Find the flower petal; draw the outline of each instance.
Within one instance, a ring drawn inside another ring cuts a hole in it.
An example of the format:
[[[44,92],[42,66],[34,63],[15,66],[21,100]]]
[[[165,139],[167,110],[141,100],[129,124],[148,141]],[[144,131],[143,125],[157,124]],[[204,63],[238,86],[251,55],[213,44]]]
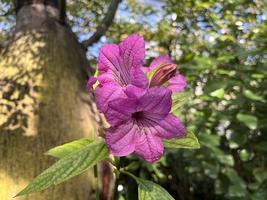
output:
[[[109,71],[110,71],[109,69],[108,71],[100,74],[97,78],[97,79],[99,82],[100,86],[102,86],[106,84],[112,84],[119,85],[119,83],[115,82],[113,77]]]
[[[183,90],[187,84],[186,80],[184,76],[180,74],[176,74],[175,76],[170,79],[169,79],[167,88],[171,90],[173,92],[179,92],[183,91]]]
[[[143,37],[137,34],[133,34],[129,36],[119,44],[119,53],[123,60],[123,63],[125,67],[129,72],[132,67],[140,67],[140,69],[143,65],[145,53],[145,43]]]
[[[98,69],[100,74],[107,73],[106,76],[110,76],[110,77],[113,81],[118,83],[122,86],[124,86],[130,83],[130,69],[125,68],[122,58],[119,53],[119,48],[117,45],[113,44],[108,44],[103,46],[100,50],[98,62]]]
[[[132,84],[138,87],[143,88],[147,88],[148,86],[148,80],[145,74],[142,70],[141,67],[137,66],[133,66],[131,69],[130,74],[130,78],[131,84]]]
[[[118,68],[119,64],[118,59],[120,57],[119,54],[119,49],[118,45],[112,44],[104,44],[100,49],[98,61],[98,69],[100,73],[102,72],[106,72],[107,70],[111,68],[115,69]]]
[[[149,67],[143,67],[145,66],[141,67],[141,69],[145,74],[149,71]]]
[[[145,128],[140,134],[139,132],[138,138],[136,144],[135,150],[135,154],[136,154],[144,159],[145,161],[150,162],[154,162],[160,159],[163,153],[164,149],[163,143],[162,142],[160,138],[152,134],[148,131]]]
[[[148,86],[148,81],[144,73],[141,68],[143,66],[145,51],[145,43],[143,37],[142,37],[137,34],[132,34],[122,41],[119,46],[119,50],[120,56],[121,56],[123,61],[123,65],[126,70],[126,71],[130,72],[130,82],[138,87],[145,88]]]
[[[163,118],[170,112],[172,103],[171,95],[171,91],[163,87],[155,87],[147,89],[147,91],[139,100],[139,102],[137,110],[139,111],[143,110],[146,114],[150,115],[154,115],[157,119],[157,116],[161,118]]]
[[[136,136],[138,129],[137,125],[135,125],[132,121],[128,121],[128,122],[119,126],[115,127],[111,127],[108,131],[105,136],[105,142],[110,151],[110,153],[114,155],[115,156],[126,156],[133,152],[134,152],[135,148],[136,140]]]
[[[137,87],[133,85],[128,85],[125,89],[125,93],[129,98],[133,98],[137,99],[141,97],[145,94],[147,90],[142,88]]]
[[[154,68],[162,64],[171,63],[173,63],[170,57],[166,54],[164,55],[159,56],[153,60],[148,68],[147,72],[148,71],[149,71]]]
[[[113,126],[119,125],[131,119],[131,115],[136,111],[137,100],[132,98],[116,98],[116,99],[109,102],[107,111],[105,112],[105,116],[110,125]]]
[[[124,94],[123,88],[118,85],[110,83],[108,84],[102,85],[101,87],[99,86],[95,89],[94,93],[96,101],[97,108],[102,112],[105,113],[108,107],[108,105],[109,101],[114,100],[112,99],[126,97],[125,92]]]
[[[150,132],[159,137],[168,139],[177,138],[181,138],[186,136],[186,129],[182,121],[172,114],[168,114],[164,119],[160,121],[150,120],[146,120],[146,124],[150,130]],[[149,127],[148,125],[149,123]]]

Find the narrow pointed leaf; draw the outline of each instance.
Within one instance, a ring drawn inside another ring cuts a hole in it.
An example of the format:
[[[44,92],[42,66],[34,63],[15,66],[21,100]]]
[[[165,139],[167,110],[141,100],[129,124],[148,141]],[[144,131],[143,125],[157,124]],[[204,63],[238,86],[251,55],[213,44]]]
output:
[[[96,140],[83,148],[68,155],[62,158],[49,168],[47,169],[34,179],[26,188],[16,195],[17,196],[25,195],[43,190],[49,187],[60,183],[75,176],[80,174],[90,167],[92,167],[98,162],[108,157],[108,150],[105,145],[103,140]]]
[[[62,158],[69,154],[74,152],[75,151],[80,150],[89,144],[93,142],[93,140],[88,139],[84,138],[82,139],[77,140],[58,146],[53,148],[46,152],[45,154],[48,155],[59,158]]]
[[[248,98],[252,100],[264,102],[262,103],[265,103],[265,99],[261,96],[258,95],[254,93],[250,90],[245,90],[244,93],[244,95]]]
[[[163,139],[163,141],[165,148],[180,148],[195,149],[199,149],[200,147],[200,145],[197,138],[192,131],[188,131],[186,137],[179,139],[170,139],[172,140]]]

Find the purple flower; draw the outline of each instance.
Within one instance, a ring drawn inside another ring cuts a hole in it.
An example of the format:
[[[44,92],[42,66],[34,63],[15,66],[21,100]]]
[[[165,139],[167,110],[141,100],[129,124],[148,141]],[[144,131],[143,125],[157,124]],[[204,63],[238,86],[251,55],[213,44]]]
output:
[[[133,86],[129,86],[125,91],[126,97],[122,98],[118,98],[109,102],[108,109],[105,115],[111,127],[106,133],[105,138],[106,143],[111,153],[116,156],[125,156],[134,153],[141,157],[148,162],[154,162],[160,159],[163,153],[164,147],[161,138],[165,138],[169,139],[174,138],[180,138],[185,136],[186,129],[180,120],[170,113],[172,103],[171,96],[171,91],[162,87],[156,87],[145,89],[137,88]]]
[[[171,96],[173,91],[181,91],[187,83],[181,74],[177,74],[177,67],[172,62],[168,56],[162,56],[155,59],[145,71],[153,73],[150,83],[144,71],[143,64],[145,49],[144,39],[136,33],[128,37],[118,45],[112,44],[104,45],[100,50],[98,62],[98,76],[90,78],[86,87],[93,89],[92,87],[98,80],[98,85],[93,91],[98,109],[104,114],[110,125],[110,127],[105,135],[105,141],[111,153],[116,156],[126,156],[133,152],[149,162],[157,161],[163,153],[164,148],[161,139],[164,138],[171,139],[184,137],[186,131],[184,126],[178,118],[170,113],[172,102]]]
[[[179,74],[177,71],[177,67],[172,61],[168,55],[163,55],[154,59],[151,64],[148,68],[143,68],[143,71],[148,73],[152,71],[153,70],[155,70],[154,74],[150,82],[150,87],[152,87],[156,85],[161,85],[165,84],[165,86],[169,89],[174,92],[179,92],[183,91],[183,90],[186,85],[186,80],[183,75]]]
[[[90,78],[87,84],[87,88],[90,88],[98,80],[99,84],[94,93],[96,97],[96,102],[99,110],[104,113],[106,110],[108,101],[120,96],[123,94],[124,87],[130,84],[142,88],[148,88],[148,80],[145,75],[141,68],[143,65],[145,50],[145,43],[143,38],[137,34],[133,34],[128,37],[124,40],[118,45],[114,44],[107,44],[103,46],[100,50],[98,61],[98,66],[99,76]]]

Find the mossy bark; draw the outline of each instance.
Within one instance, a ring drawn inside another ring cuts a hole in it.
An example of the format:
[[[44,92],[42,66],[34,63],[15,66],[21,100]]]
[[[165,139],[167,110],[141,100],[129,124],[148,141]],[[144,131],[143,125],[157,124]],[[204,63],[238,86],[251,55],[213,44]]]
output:
[[[0,54],[0,200],[9,200],[22,189],[37,175],[53,163],[56,159],[43,155],[48,149],[60,144],[83,137],[94,138],[101,122],[97,113],[91,96],[85,92],[85,78],[81,70],[89,67],[84,50],[80,45],[74,35],[67,26],[61,24],[47,13],[45,5],[26,5],[19,11],[22,18],[17,20],[17,28],[9,44]],[[94,199],[95,182],[92,170],[62,184],[48,189],[43,192],[16,198],[20,200],[83,200]],[[41,16],[40,20],[35,18]]]

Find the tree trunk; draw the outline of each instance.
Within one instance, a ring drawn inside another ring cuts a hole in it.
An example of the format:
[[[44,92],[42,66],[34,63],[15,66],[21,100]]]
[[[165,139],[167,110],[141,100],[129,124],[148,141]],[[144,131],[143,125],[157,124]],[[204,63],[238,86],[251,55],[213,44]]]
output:
[[[31,1],[19,0],[17,4],[17,22],[14,35],[9,44],[0,54],[0,200],[9,200],[29,183],[37,175],[53,163],[56,159],[43,155],[48,149],[60,144],[83,137],[95,137],[96,133],[101,122],[91,97],[85,91],[85,77],[81,69],[90,69],[86,58],[85,51],[78,42],[76,38],[64,22],[62,13],[57,4],[45,4],[40,0]],[[92,170],[57,186],[48,189],[43,192],[16,198],[20,200],[85,200],[94,199],[95,182]]]

